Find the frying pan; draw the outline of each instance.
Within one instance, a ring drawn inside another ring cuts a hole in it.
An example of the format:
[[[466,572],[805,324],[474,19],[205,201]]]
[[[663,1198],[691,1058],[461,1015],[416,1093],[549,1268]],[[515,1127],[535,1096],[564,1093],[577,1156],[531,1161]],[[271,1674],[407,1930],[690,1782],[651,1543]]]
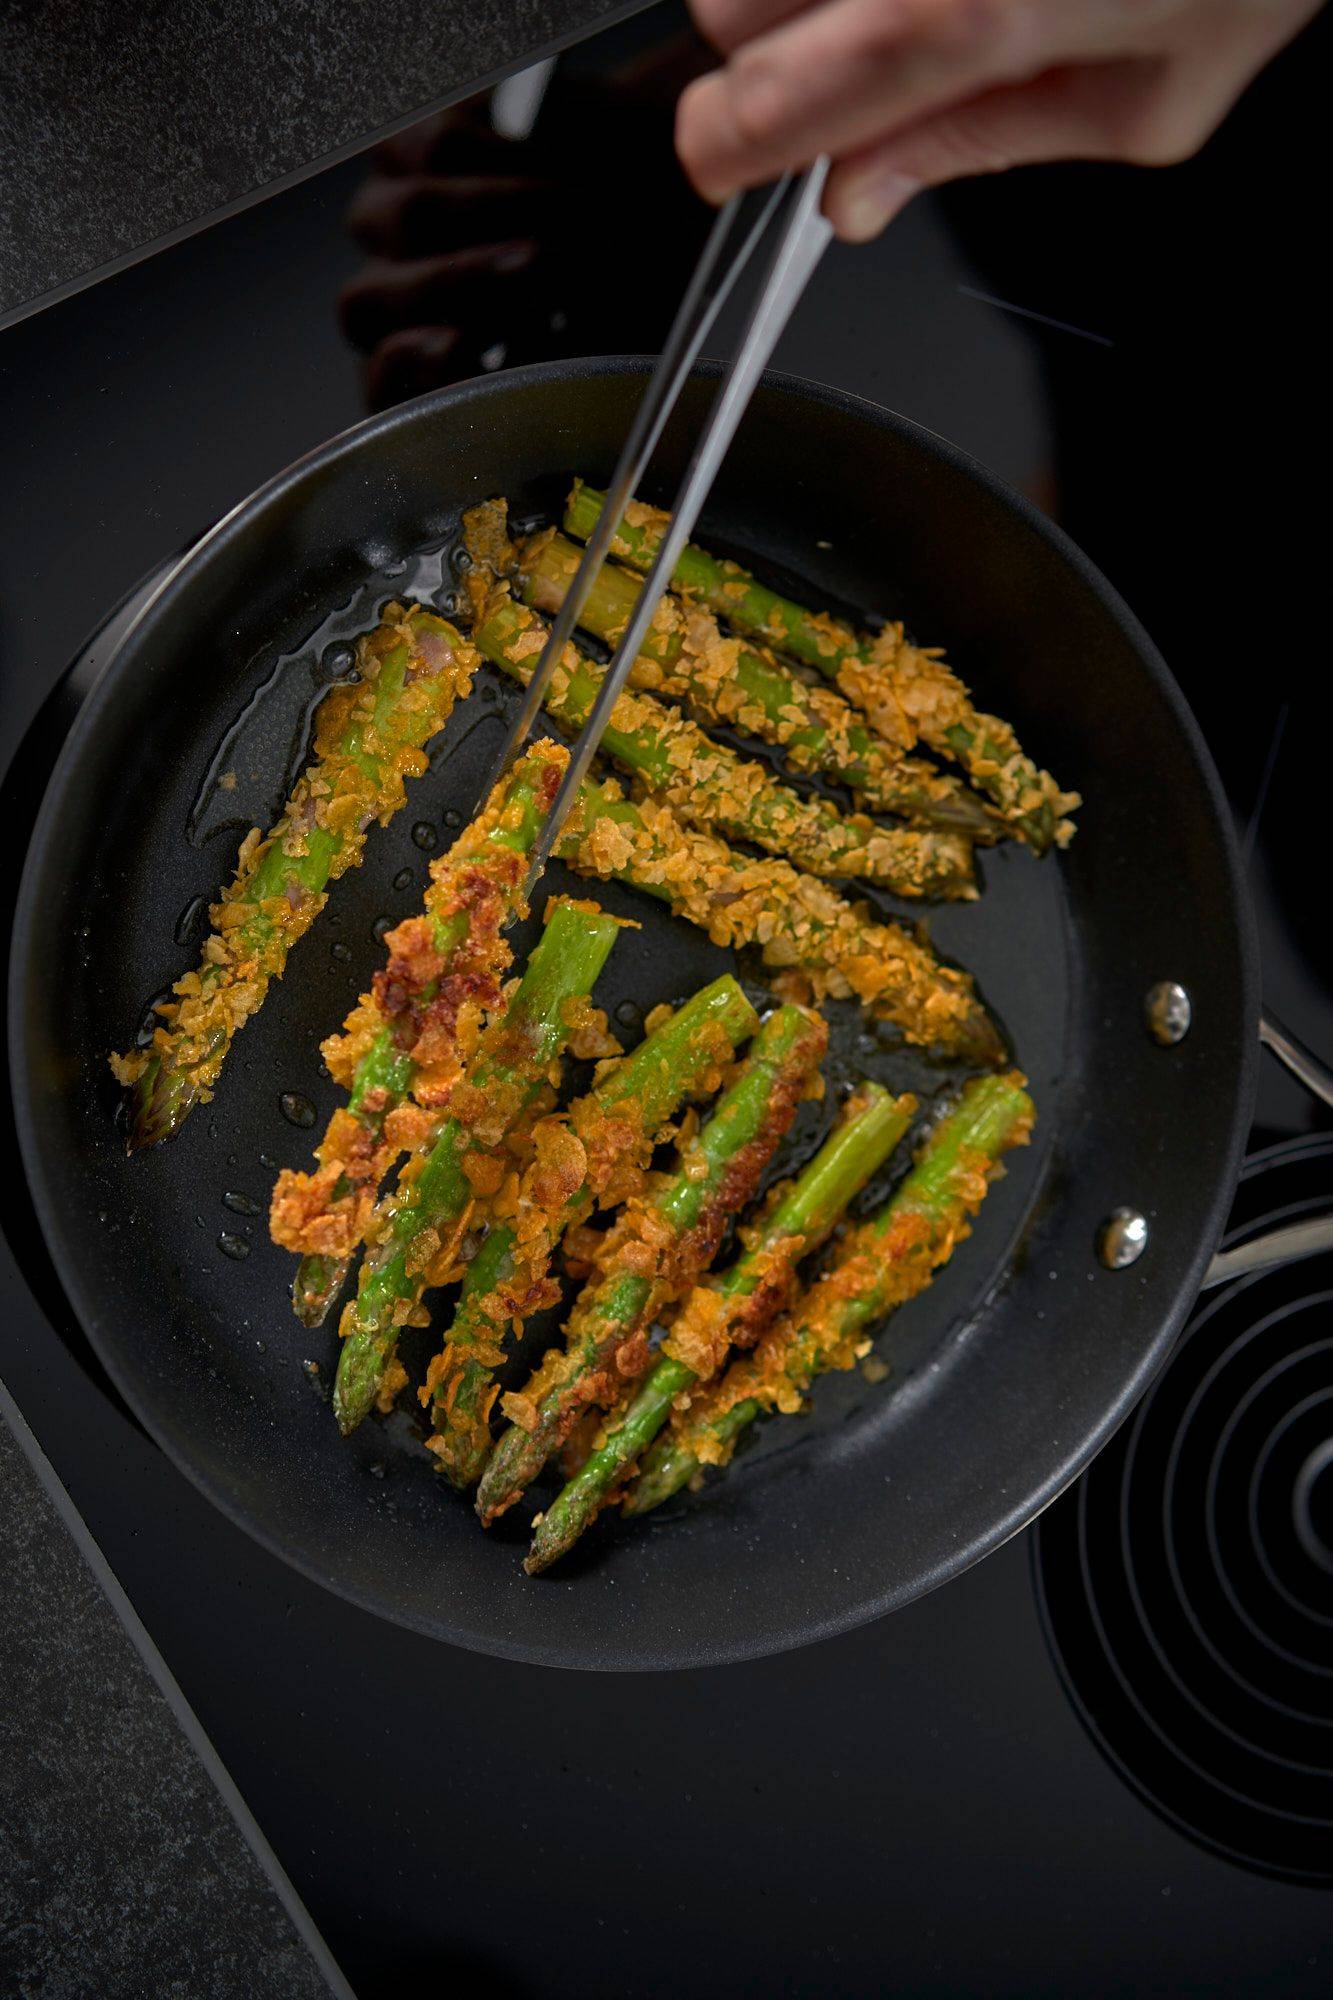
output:
[[[275,810],[313,700],[344,657],[336,643],[397,592],[448,587],[441,556],[465,505],[504,491],[520,513],[554,510],[571,468],[605,478],[647,375],[640,360],[603,359],[534,367],[465,384],[370,420],[294,465],[215,527],[150,596],[76,717],[40,808],[19,894],[12,953],[11,1028],[17,1124],[40,1227],[68,1297],[116,1387],[164,1450],[237,1523],[307,1574],[373,1611],[457,1644],[532,1661],[605,1670],[689,1666],[756,1656],[826,1636],[904,1604],[999,1545],[1062,1491],[1122,1419],[1171,1346],[1223,1227],[1250,1113],[1259,1011],[1251,922],[1221,789],[1185,703],[1148,639],[1105,581],[1056,528],[952,446],[870,403],[774,373],[759,389],[713,494],[700,534],[824,600],[905,617],[1086,801],[1072,848],[1043,863],[1011,846],[985,856],[983,899],[930,914],[937,946],[967,964],[1009,1032],[1040,1109],[1036,1138],[987,1200],[973,1237],[882,1341],[893,1379],[876,1388],[855,1374],[820,1384],[812,1417],[774,1422],[722,1480],[642,1524],[601,1521],[569,1562],[539,1582],[521,1576],[522,1522],[486,1533],[432,1472],[406,1411],[340,1441],[326,1401],[336,1336],[299,1329],[285,1302],[290,1260],[267,1244],[262,1213],[277,1165],[302,1163],[335,1098],[316,1052],[380,957],[376,931],[418,905],[429,843],[465,817],[498,738],[505,698],[488,685],[460,709],[405,813],[377,835],[232,1053],[215,1100],[153,1154],[126,1159],[106,1057],[196,953],[195,913],[230,869],[238,831]],[[686,926],[613,885],[603,899],[643,923],[617,947],[597,995],[621,1022],[690,991],[731,961]],[[950,1082],[834,1008],[833,1081],[863,1070],[928,1097]],[[661,492],[672,491],[712,387],[705,367],[690,384],[654,462]],[[1190,1034],[1168,1049],[1145,1032],[1144,995],[1163,978],[1181,982],[1194,1002]],[[1105,1269],[1094,1248],[1105,1217],[1124,1204],[1147,1217],[1148,1247],[1130,1269]],[[816,1143],[829,1106],[807,1108],[788,1159]]]

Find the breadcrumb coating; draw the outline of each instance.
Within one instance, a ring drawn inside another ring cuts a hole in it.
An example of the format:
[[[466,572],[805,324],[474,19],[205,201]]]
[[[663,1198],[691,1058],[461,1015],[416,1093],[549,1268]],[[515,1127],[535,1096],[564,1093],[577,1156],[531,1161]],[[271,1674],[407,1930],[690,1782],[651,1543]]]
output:
[[[844,620],[800,606],[761,585],[738,565],[690,548],[672,582],[678,594],[704,603],[737,630],[766,638],[772,646],[827,676],[868,719],[881,739],[906,753],[922,741],[936,752],[962,764],[972,782],[994,802],[1012,829],[1041,852],[1052,844],[1065,846],[1074,831],[1069,815],[1081,801],[1025,756],[1012,728],[1002,719],[976,711],[964,682],[945,664],[942,649],[915,647],[899,623],[887,623],[874,635],[858,633]],[[611,545],[613,555],[641,569],[652,558],[670,520],[664,511],[631,500]],[[600,510],[600,496],[586,493],[576,480],[566,517],[581,516],[580,534],[586,532]]]
[[[950,1176],[948,1203],[929,1212],[910,1204],[893,1214],[886,1229],[876,1218],[848,1230],[832,1263],[791,1310],[764,1331],[753,1352],[734,1361],[719,1378],[673,1411],[671,1422],[677,1442],[703,1464],[726,1464],[737,1440],[717,1433],[722,1420],[742,1403],[790,1415],[800,1409],[813,1379],[823,1372],[852,1369],[870,1350],[869,1327],[921,1292],[967,1234],[991,1184],[1005,1171],[1001,1161],[982,1151],[962,1151]],[[1011,1131],[1005,1146],[1026,1144],[1032,1128],[1031,1110]],[[866,1320],[865,1301],[874,1301],[873,1320]],[[1024,1079],[1015,1071],[1008,1080],[1020,1088]]]
[[[801,796],[777,780],[765,766],[715,742],[680,710],[649,695],[626,690],[613,706],[601,749],[690,824],[716,828],[784,856],[813,874],[880,880],[900,895],[968,898],[976,894],[971,845],[963,834],[879,825],[863,813],[843,814],[827,799]],[[505,529],[505,502],[487,502],[464,516],[465,541],[479,576],[488,565],[500,566],[500,581],[478,608],[474,637],[483,655],[527,684],[550,631],[532,607],[514,600],[502,566],[518,562]],[[586,721],[601,683],[602,671],[568,644],[550,682],[545,707],[565,728],[580,729]]]
[[[455,1085],[476,1049],[485,1017],[501,1003],[501,982],[513,958],[502,929],[520,911],[527,860],[520,848],[496,841],[495,834],[515,828],[523,812],[515,797],[515,778],[530,784],[539,817],[549,809],[568,759],[559,745],[535,744],[451,848],[431,864],[423,914],[409,918],[386,935],[388,962],[322,1050],[331,1075],[349,1091],[387,1034],[409,1078],[410,1100],[394,1102],[386,1089],[354,1096],[354,1108],[336,1111],[316,1152],[314,1172],[282,1171],[271,1199],[270,1232],[275,1242],[298,1253],[349,1258],[363,1238],[381,1181],[398,1158],[430,1144]]]
[[[723,635],[715,617],[703,606],[666,595],[658,606],[630,679],[635,687],[681,699],[704,724],[727,726],[781,747],[793,769],[827,775],[848,786],[863,806],[927,825],[957,826],[982,839],[995,839],[1003,832],[977,798],[953,776],[877,737],[862,714],[832,688],[808,684],[764,647]],[[555,530],[545,530],[517,546],[516,559],[526,600],[545,613],[559,609],[583,551]],[[608,563],[593,584],[581,616],[588,629],[611,644],[622,636],[637,601],[642,579]]]
[[[428,1325],[420,1293],[452,1283],[461,1273],[477,1231],[495,1217],[512,1213],[535,1127],[553,1108],[561,1081],[562,1055],[542,1056],[551,1045],[549,1020],[507,1014],[489,1021],[476,1062],[457,1080],[433,1122],[429,1138],[404,1162],[392,1191],[373,1207],[363,1237],[371,1251],[394,1235],[398,1216],[417,1204],[416,1189],[431,1157],[431,1148],[450,1122],[460,1128],[453,1143],[459,1171],[470,1193],[444,1235],[428,1224],[412,1229],[406,1259],[407,1275],[417,1280],[414,1297],[398,1297],[393,1307],[394,1324]],[[605,1021],[584,993],[560,1002],[561,1046],[572,1035],[605,1035]],[[368,1325],[363,1314],[367,1266],[363,1266],[361,1287],[344,1310],[339,1330],[344,1339],[379,1331],[378,1320]],[[543,917],[548,925],[557,910],[589,911],[604,917],[598,906],[567,897],[551,897]]]
[[[357,644],[359,680],[332,688],[317,709],[313,761],[296,784],[278,822],[266,837],[253,828],[242,843],[234,878],[210,910],[211,927],[199,966],[176,982],[171,999],[161,1004],[151,1047],[110,1058],[116,1079],[128,1087],[165,1073],[189,1078],[191,1102],[208,1101],[233,1037],[261,1005],[271,981],[282,975],[291,946],[308,930],[327,900],[324,886],[360,862],[369,826],[387,823],[405,801],[405,783],[427,769],[426,746],[470,686],[479,655],[446,621],[427,611],[387,607],[378,627]]]
[[[559,852],[579,872],[624,879],[663,899],[721,946],[758,948],[766,964],[779,974],[778,989],[786,998],[855,998],[878,1018],[891,1022],[912,1042],[988,1067],[1003,1059],[1003,1044],[965,972],[940,963],[927,944],[898,925],[874,920],[863,905],[850,905],[827,884],[777,859],[744,857],[715,837],[683,827],[669,809],[653,800],[626,802],[612,780],[598,787],[585,787]]]
[[[899,729],[903,741],[920,741],[962,763],[973,783],[993,801],[1012,828],[1038,850],[1066,846],[1076,830],[1070,814],[1082,803],[1078,793],[1064,791],[1024,753],[1012,726],[1001,718],[976,710],[964,682],[945,664],[941,649],[923,649],[910,642],[901,623],[888,623],[839,669],[839,683],[885,733]]]
[[[460,1398],[465,1380],[475,1384],[477,1370],[494,1371],[503,1362],[507,1337],[532,1315],[557,1302],[561,1290],[551,1271],[558,1242],[582,1235],[588,1217],[598,1207],[616,1208],[642,1197],[653,1148],[671,1133],[671,1125],[645,1129],[640,1102],[636,1098],[604,1099],[594,1091],[535,1126],[531,1156],[512,1209],[493,1215],[513,1231],[507,1269],[490,1291],[470,1297],[460,1318],[466,1337],[450,1342],[433,1365],[421,1401],[432,1403],[438,1436],[430,1442],[445,1467],[470,1470],[479,1463],[489,1442],[489,1419],[498,1390],[494,1383]],[[696,1092],[707,1097],[721,1087],[730,1062],[733,1043],[721,1024],[709,1018],[695,1037],[692,1070]],[[580,1276],[590,1275],[605,1238],[587,1230],[592,1255]],[[597,1085],[609,1084],[623,1057],[601,1064]]]
[[[541,1436],[545,1456],[559,1448],[590,1407],[609,1409],[647,1370],[653,1357],[648,1335],[653,1321],[687,1294],[714,1259],[730,1220],[752,1201],[764,1169],[790,1126],[805,1093],[809,1072],[819,1064],[827,1045],[828,1027],[820,1016],[809,1012],[796,1026],[789,1049],[775,1070],[754,1130],[729,1155],[690,1221],[680,1227],[662,1198],[682,1174],[689,1177],[692,1151],[682,1152],[676,1173],[649,1175],[642,1192],[627,1202],[596,1251],[593,1273],[570,1314],[563,1348],[552,1347],[522,1389],[502,1396],[499,1405],[509,1421],[532,1437]],[[517,1499],[533,1469],[528,1467],[517,1482],[489,1492],[484,1482],[477,1510],[487,1525]],[[617,1287],[627,1277],[644,1286],[627,1317]]]
[[[663,1351],[689,1368],[700,1382],[707,1382],[719,1371],[731,1350],[750,1350],[789,1301],[796,1285],[796,1268],[808,1245],[804,1235],[796,1233],[780,1238],[756,1254],[757,1280],[751,1291],[730,1297],[707,1283],[695,1287],[681,1305],[663,1343]]]

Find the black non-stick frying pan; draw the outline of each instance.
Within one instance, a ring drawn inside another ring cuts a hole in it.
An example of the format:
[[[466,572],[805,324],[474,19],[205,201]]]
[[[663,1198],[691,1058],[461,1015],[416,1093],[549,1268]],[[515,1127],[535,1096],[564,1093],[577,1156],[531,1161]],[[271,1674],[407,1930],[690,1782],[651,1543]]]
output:
[[[774,1423],[721,1482],[642,1525],[603,1520],[568,1564],[539,1582],[520,1574],[521,1522],[487,1533],[433,1474],[406,1413],[340,1441],[326,1399],[336,1338],[299,1329],[286,1304],[290,1261],[267,1243],[262,1213],[277,1165],[302,1163],[334,1097],[316,1050],[378,961],[377,928],[417,906],[429,848],[466,814],[498,738],[505,697],[487,685],[457,715],[405,814],[373,840],[230,1057],[216,1099],[152,1155],[126,1159],[106,1057],[197,952],[196,911],[230,869],[237,832],[275,810],[312,701],[340,663],[339,643],[394,593],[448,589],[440,557],[465,506],[500,491],[532,513],[557,507],[569,470],[606,477],[646,377],[641,362],[602,360],[540,367],[465,384],[363,424],[285,472],[211,531],[151,599],[79,711],[38,816],[19,899],[13,949],[12,1026],[17,1119],[38,1216],[67,1294],[119,1390],[166,1451],[238,1523],[306,1573],[376,1612],[476,1649],[565,1666],[643,1668],[725,1661],[796,1645],[890,1610],[946,1579],[1024,1525],[1078,1472],[1125,1414],[1171,1345],[1222,1229],[1250,1112],[1259,1003],[1250,920],[1222,792],[1186,706],[1148,639],[1103,579],[1054,527],[960,452],[895,415],[835,392],[771,375],[756,396],[707,509],[701,535],[829,601],[906,617],[1086,802],[1068,854],[1041,862],[1011,846],[985,856],[982,900],[931,914],[936,944],[971,968],[1011,1036],[1040,1108],[1037,1138],[988,1200],[973,1238],[882,1343],[893,1378],[877,1388],[855,1375],[820,1384],[813,1416]],[[617,948],[597,996],[627,1025],[724,968],[726,955],[628,891],[605,896],[644,925]],[[840,1011],[834,1065],[931,1092],[948,1083]],[[1144,1029],[1144,995],[1163,978],[1188,988],[1194,1024],[1182,1043],[1163,1048]],[[1094,1248],[1104,1218],[1124,1204],[1147,1217],[1148,1247],[1130,1269],[1105,1269]],[[669,494],[711,391],[701,370],[659,450],[655,477]],[[828,1109],[809,1108],[794,1147],[813,1145]]]

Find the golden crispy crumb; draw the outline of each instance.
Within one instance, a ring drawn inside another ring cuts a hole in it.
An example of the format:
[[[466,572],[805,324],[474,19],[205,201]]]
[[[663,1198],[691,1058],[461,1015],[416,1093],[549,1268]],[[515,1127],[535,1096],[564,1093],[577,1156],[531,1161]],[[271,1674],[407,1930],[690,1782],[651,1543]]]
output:
[[[371,1220],[375,1191],[396,1159],[428,1148],[446,1111],[471,1124],[487,1110],[485,1101],[469,1105],[461,1079],[464,1066],[476,1052],[485,1015],[499,1005],[512,954],[502,931],[519,907],[527,861],[517,849],[494,839],[508,812],[508,787],[495,793],[449,851],[431,864],[423,914],[407,919],[386,935],[387,964],[347,1017],[342,1032],[323,1043],[324,1058],[337,1081],[350,1090],[363,1063],[385,1038],[413,1065],[412,1100],[391,1105],[384,1092],[363,1094],[356,1112],[336,1112],[317,1151],[317,1169],[308,1175],[285,1169],[275,1190],[269,1224],[274,1240],[294,1251],[350,1256]],[[548,809],[568,759],[563,747],[541,742],[524,759],[535,776],[538,810]]]
[[[703,1463],[722,1464],[730,1457],[735,1443],[717,1438],[717,1420],[739,1404],[752,1401],[762,1409],[794,1414],[816,1374],[864,1364],[869,1351],[862,1301],[873,1295],[878,1319],[920,1292],[967,1234],[989,1186],[1003,1171],[1002,1163],[986,1156],[961,1156],[951,1177],[948,1211],[927,1213],[918,1207],[904,1206],[885,1229],[872,1220],[847,1231],[833,1262],[788,1312],[766,1328],[752,1351],[733,1362],[715,1382],[694,1396],[688,1409],[672,1414],[678,1440]],[[1010,1145],[1026,1144],[1033,1124],[1030,1113],[1010,1134]],[[1013,1071],[1010,1079],[1021,1087],[1023,1078]]]
[[[302,866],[316,831],[335,842],[326,870],[329,882],[359,863],[369,825],[388,821],[405,800],[405,780],[426,768],[423,744],[436,733],[470,683],[479,657],[441,619],[419,609],[384,619],[358,646],[359,681],[333,687],[321,703],[315,720],[315,759],[298,781],[275,828],[266,837],[253,828],[241,844],[235,876],[210,911],[211,933],[203,949],[201,969],[184,975],[158,1010],[162,1020],[153,1037],[153,1054],[164,1067],[189,1074],[199,1092],[211,1091],[233,1037],[259,1007],[272,980],[281,975],[291,946],[307,931],[327,900],[323,888],[311,887]],[[389,676],[393,699],[383,702],[385,676]]]
[[[668,808],[648,799],[622,810],[616,788],[605,784],[596,794],[590,828],[586,805],[573,819],[562,851],[575,868],[596,874],[617,874],[664,898],[720,946],[755,946],[777,973],[800,969],[809,997],[856,998],[874,1014],[899,1026],[909,1040],[980,1062],[995,1062],[1004,1050],[964,971],[941,964],[923,941],[896,924],[876,922],[826,884],[776,859],[744,857],[716,838],[684,828]],[[618,840],[611,855],[600,835],[614,815]]]

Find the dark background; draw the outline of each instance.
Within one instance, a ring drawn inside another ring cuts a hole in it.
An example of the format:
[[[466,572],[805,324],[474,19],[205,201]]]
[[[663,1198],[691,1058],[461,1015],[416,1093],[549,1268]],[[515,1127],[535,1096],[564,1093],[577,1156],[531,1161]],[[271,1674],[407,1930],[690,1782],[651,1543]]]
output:
[[[16,1203],[0,1301],[0,1367],[363,2000],[454,1980],[498,1994],[1311,1994],[1329,1990],[1327,1899],[1213,1860],[1152,1815],[1102,1761],[1066,1700],[1037,1619],[1026,1536],[944,1591],[881,1624],[790,1657],[695,1675],[589,1678],[490,1662],[412,1638],[307,1585],[216,1516],[115,1406],[90,1363]],[[1328,721],[1320,480],[1327,447],[1322,298],[1328,29],[1324,18],[1260,82],[1199,160],[1161,174],[1085,166],[1018,174],[921,202],[869,252],[834,251],[779,352],[778,365],[857,389],[947,434],[1044,502],[1104,569],[1150,628],[1194,704],[1249,842],[1269,993],[1309,1041],[1333,1055],[1324,898],[1318,891]],[[273,470],[394,392],[345,342],[337,295],[366,272],[344,220],[369,168],[354,160],[0,336],[0,725],[6,762],[64,661],[128,587]],[[415,292],[409,325],[460,326],[467,339],[421,349],[439,379],[503,343],[507,358],[642,345],[664,328],[700,220],[672,187],[663,121],[635,115],[637,212],[571,288]],[[567,67],[570,99],[675,33],[679,21],[661,14]],[[587,152],[559,147],[571,178],[560,229],[532,224],[548,251],[617,197],[589,171]],[[1306,1130],[1317,1113],[1269,1066],[1258,1101],[1262,1135]],[[559,72],[542,123],[562,130]]]

